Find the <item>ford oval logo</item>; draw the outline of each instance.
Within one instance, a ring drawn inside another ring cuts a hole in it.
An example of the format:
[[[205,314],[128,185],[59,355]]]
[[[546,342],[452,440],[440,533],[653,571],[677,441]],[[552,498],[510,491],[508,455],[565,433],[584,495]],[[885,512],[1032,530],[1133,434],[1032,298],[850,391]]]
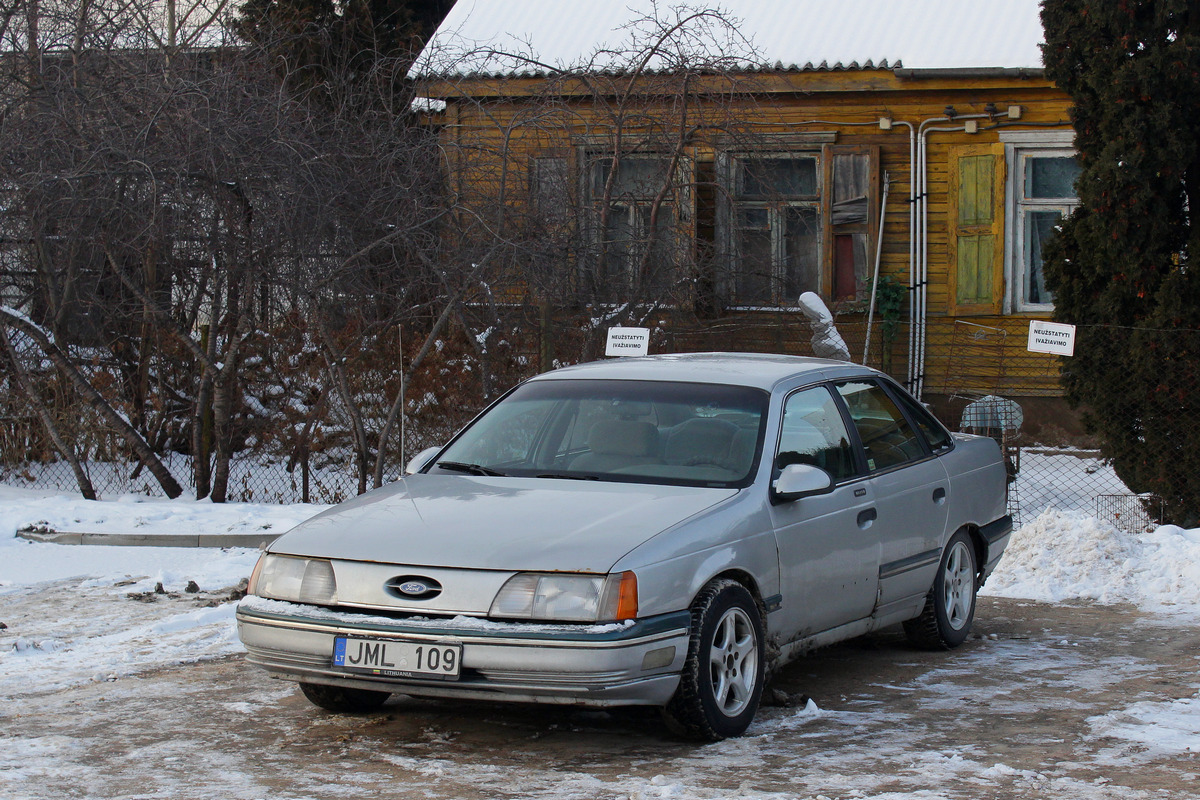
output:
[[[399,576],[390,580],[385,584],[386,588],[391,594],[406,599],[426,600],[437,596],[442,592],[442,587],[437,581],[430,578],[417,576]]]

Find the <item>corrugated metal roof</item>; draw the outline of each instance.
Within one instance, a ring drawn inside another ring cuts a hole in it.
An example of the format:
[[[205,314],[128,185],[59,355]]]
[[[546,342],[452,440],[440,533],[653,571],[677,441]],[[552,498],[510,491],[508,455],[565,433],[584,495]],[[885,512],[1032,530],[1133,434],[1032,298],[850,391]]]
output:
[[[666,49],[671,54],[686,48],[708,60],[721,58],[724,68],[802,70],[847,69],[922,69],[1041,68],[1039,0],[714,0],[710,3],[661,0],[652,3],[629,0],[458,0],[413,68],[416,75],[537,75],[586,67],[599,71],[629,71],[636,54],[661,26],[673,24],[682,12],[711,7],[723,16],[704,35],[688,37]],[[651,70],[670,70],[672,61],[670,56],[651,60]]]

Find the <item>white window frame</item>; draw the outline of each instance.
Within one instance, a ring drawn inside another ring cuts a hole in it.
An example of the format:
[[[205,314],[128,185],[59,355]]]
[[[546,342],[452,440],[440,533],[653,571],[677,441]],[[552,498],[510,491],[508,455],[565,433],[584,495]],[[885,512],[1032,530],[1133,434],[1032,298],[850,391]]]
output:
[[[1029,131],[1001,132],[1000,140],[1004,143],[1007,165],[1005,216],[1005,313],[1050,313],[1054,307],[1052,303],[1031,303],[1026,301],[1024,289],[1027,276],[1024,255],[1028,239],[1026,221],[1029,211],[1059,211],[1066,218],[1079,206],[1079,198],[1025,198],[1024,193],[1025,166],[1030,158],[1074,157],[1078,154],[1074,146],[1074,130],[1056,130],[1052,131]]]

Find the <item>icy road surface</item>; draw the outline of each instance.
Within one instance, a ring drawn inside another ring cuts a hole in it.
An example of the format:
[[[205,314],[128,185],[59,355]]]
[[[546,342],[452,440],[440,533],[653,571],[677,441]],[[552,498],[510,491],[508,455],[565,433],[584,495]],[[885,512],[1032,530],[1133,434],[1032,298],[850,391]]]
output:
[[[1001,598],[982,598],[976,621],[978,636],[953,653],[915,652],[892,630],[824,650],[787,668],[774,684],[797,704],[763,708],[745,738],[700,746],[667,737],[650,713],[421,701],[396,696],[377,714],[338,717],[313,707],[289,684],[273,681],[236,655],[52,691],[29,685],[0,704],[0,796],[7,798],[377,798],[758,798],[1071,798],[1194,798],[1200,796],[1200,722],[1197,669],[1200,627],[1123,606],[1056,605]],[[156,602],[161,610],[184,613],[201,599],[169,596]],[[43,601],[76,589],[66,584],[41,592]],[[7,596],[20,605],[35,598]]]

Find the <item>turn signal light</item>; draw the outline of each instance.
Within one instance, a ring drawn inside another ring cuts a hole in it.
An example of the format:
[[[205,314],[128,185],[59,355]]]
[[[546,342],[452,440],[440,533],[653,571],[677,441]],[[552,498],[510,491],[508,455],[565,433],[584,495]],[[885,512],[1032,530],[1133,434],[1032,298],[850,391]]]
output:
[[[631,571],[621,572],[618,594],[618,599],[615,617],[617,621],[631,620],[636,619],[638,612],[638,590],[636,574]]]

